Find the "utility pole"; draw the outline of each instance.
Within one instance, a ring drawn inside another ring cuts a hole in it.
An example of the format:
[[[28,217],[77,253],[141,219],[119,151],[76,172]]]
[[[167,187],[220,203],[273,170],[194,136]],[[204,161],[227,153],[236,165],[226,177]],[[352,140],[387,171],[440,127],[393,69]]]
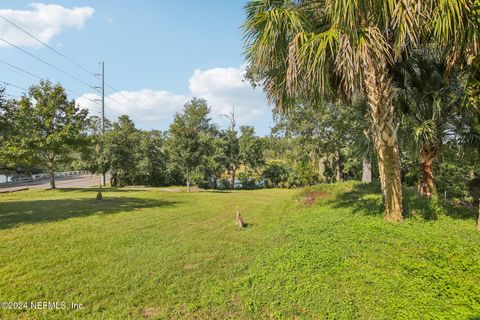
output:
[[[102,135],[103,135],[105,131],[104,122],[105,117],[104,112],[105,103],[104,78],[104,63],[103,60],[101,64],[102,66],[102,71],[101,75],[102,81],[101,89],[102,97],[102,112],[101,125]]]
[[[102,106],[102,117],[100,120],[100,127],[102,138],[105,133],[105,62],[99,62],[102,66],[102,73],[100,74],[94,74],[101,77],[102,84],[100,87],[96,87],[94,88],[98,89],[102,90],[102,100],[101,98]],[[100,188],[105,185],[105,173],[100,174]],[[100,144],[100,149],[103,149],[103,140]]]
[[[97,90],[100,89],[102,97],[101,102],[102,107],[101,108],[101,132],[100,134],[102,138],[97,146],[97,150],[101,155],[103,152],[103,138],[105,131],[105,115],[104,110],[105,105],[104,82],[104,63],[102,60],[101,65],[101,74],[95,74],[96,77],[101,77],[101,87],[92,87]],[[103,198],[102,193],[102,187],[106,185],[106,180],[104,171],[100,176],[100,187],[95,200],[102,201]],[[96,102],[100,101],[100,99],[95,99]],[[99,164],[102,158],[100,155]],[[103,168],[103,165],[100,166]]]
[[[103,138],[105,131],[105,100],[104,79],[104,63],[102,60],[101,65],[101,93],[102,96],[101,101],[102,105],[101,112],[101,132]],[[100,179],[100,183],[101,187],[106,185],[106,180],[105,173],[102,173]],[[102,149],[103,147],[103,140],[102,142]]]

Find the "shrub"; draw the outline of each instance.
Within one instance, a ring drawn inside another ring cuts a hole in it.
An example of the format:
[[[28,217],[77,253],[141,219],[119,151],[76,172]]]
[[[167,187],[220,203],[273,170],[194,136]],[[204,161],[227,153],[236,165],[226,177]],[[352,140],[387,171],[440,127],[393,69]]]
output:
[[[238,175],[238,180],[241,182],[243,190],[244,189],[252,189],[256,188],[256,179],[251,174],[246,172],[243,172]]]

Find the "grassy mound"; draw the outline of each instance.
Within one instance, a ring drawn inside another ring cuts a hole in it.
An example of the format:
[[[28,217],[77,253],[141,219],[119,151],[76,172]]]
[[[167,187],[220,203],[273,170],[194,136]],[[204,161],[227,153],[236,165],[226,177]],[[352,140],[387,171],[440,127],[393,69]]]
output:
[[[65,301],[68,308],[59,310],[0,310],[0,318],[31,319],[43,318],[54,319],[140,319],[191,318],[204,319],[247,318],[388,319],[477,319],[480,315],[480,234],[474,228],[474,216],[465,211],[449,208],[417,198],[407,190],[408,209],[411,214],[404,224],[397,225],[384,222],[378,188],[355,183],[342,183],[303,190],[270,190],[186,193],[162,191],[158,189],[144,190],[106,189],[101,203],[95,200],[96,190],[28,191],[0,196],[0,301]],[[248,224],[248,228],[240,229],[234,225],[237,207]],[[71,310],[71,303],[83,304],[81,309]]]

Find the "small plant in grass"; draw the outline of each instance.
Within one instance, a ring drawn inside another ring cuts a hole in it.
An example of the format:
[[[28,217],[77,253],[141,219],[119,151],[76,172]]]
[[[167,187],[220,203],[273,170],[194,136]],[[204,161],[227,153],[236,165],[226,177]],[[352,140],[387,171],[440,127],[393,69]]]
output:
[[[245,223],[241,215],[239,210],[237,208],[236,217],[236,225],[241,228],[245,227],[246,224]]]

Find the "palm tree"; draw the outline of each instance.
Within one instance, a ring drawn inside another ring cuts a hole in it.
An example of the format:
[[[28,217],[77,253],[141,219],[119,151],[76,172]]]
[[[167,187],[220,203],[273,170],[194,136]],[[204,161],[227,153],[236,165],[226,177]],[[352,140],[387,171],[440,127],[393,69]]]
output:
[[[269,100],[281,111],[287,112],[295,99],[307,100],[314,105],[321,99],[332,98],[340,94],[348,98],[358,92],[365,94],[372,123],[373,139],[376,151],[385,209],[385,219],[389,221],[403,221],[403,215],[400,160],[397,135],[399,126],[396,120],[396,108],[393,102],[392,81],[389,69],[395,62],[407,54],[427,35],[441,38],[451,52],[451,64],[459,60],[465,46],[472,45],[471,38],[477,39],[478,25],[472,20],[473,0],[430,1],[410,0],[251,0],[246,6],[245,39],[250,79],[262,84]],[[478,47],[478,41],[473,44]]]
[[[414,54],[406,60],[398,64],[394,69],[394,80],[397,90],[396,99],[401,112],[405,115],[405,128],[408,136],[414,138],[407,140],[415,142],[413,146],[418,153],[420,162],[418,188],[419,195],[429,197],[436,196],[433,165],[439,154],[444,143],[455,138],[459,132],[455,129],[464,124],[460,113],[464,92],[460,76],[455,69],[449,70],[444,56],[440,50],[434,46],[415,50]]]

